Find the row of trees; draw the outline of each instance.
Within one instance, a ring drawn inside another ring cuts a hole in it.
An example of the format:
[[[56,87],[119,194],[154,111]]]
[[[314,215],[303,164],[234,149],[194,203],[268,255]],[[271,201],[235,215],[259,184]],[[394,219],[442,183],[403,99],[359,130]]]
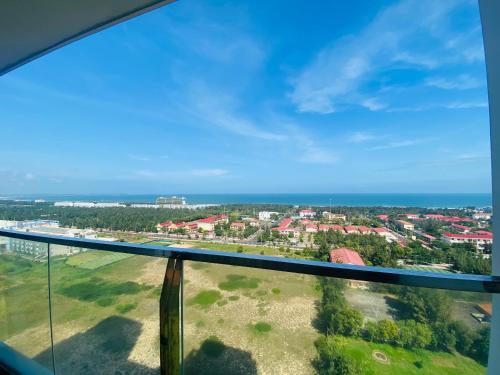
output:
[[[337,231],[329,230],[329,231],[316,233],[315,238],[315,243],[318,247],[317,257],[322,260],[327,261],[331,247],[347,247],[352,249],[358,251],[367,264],[372,265],[386,267],[397,267],[397,259],[406,258],[408,250],[394,242],[388,243],[384,237],[373,234],[366,235],[350,234],[348,235],[342,234]]]
[[[401,246],[394,242],[388,243],[385,238],[374,234],[366,235],[350,234],[348,235],[342,234],[337,231],[330,230],[327,232],[319,232],[315,234],[315,243],[318,247],[317,258],[326,261],[328,260],[329,252],[332,247],[347,247],[356,250],[369,265],[396,268],[398,259],[422,263],[450,263],[457,272],[476,274],[491,274],[491,261],[482,257],[477,255],[475,247],[471,244],[457,244],[451,245],[438,241],[434,243],[434,249],[425,248],[418,241],[411,241],[406,248]]]

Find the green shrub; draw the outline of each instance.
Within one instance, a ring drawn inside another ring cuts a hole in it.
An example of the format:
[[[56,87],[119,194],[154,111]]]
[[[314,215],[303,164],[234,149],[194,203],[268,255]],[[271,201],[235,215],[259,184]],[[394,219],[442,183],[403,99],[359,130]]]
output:
[[[198,305],[201,307],[206,308],[212,305],[222,298],[221,294],[219,291],[213,290],[205,290],[207,291],[202,291],[200,292],[193,298],[188,301],[188,304],[194,305]]]
[[[250,326],[253,331],[257,333],[266,333],[270,331],[271,331],[272,327],[270,324],[263,322],[259,322],[254,325],[252,325]]]
[[[116,306],[116,309],[118,313],[124,314],[135,309],[138,305],[135,301],[134,303],[121,304]]]
[[[100,298],[96,300],[96,302],[98,305],[103,307],[112,305],[116,303],[116,297],[114,296],[109,296],[107,297],[100,297]]]
[[[219,288],[223,290],[232,291],[239,289],[257,289],[261,280],[257,278],[249,278],[243,275],[232,275],[227,275],[226,278],[228,280],[219,283]]]
[[[282,292],[281,291],[279,288],[273,288],[272,291],[273,294],[278,295]]]

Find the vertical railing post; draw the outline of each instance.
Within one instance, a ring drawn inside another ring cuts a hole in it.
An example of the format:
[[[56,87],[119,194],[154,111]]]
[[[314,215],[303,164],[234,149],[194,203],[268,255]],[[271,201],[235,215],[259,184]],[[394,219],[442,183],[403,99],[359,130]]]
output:
[[[53,323],[52,300],[51,283],[52,279],[51,274],[51,245],[49,242],[47,245],[47,268],[48,302],[49,326],[50,338],[51,352],[52,370],[55,375],[56,372],[55,356],[54,349],[54,340]]]
[[[493,223],[494,240],[492,254],[492,271],[493,275],[500,275],[500,42],[500,1],[496,0],[479,0],[484,43],[487,78],[490,124],[492,172]],[[500,295],[494,293],[493,298],[493,313],[491,325],[491,331],[489,356],[488,365],[488,374],[493,375],[500,374]]]
[[[177,375],[181,374],[182,368],[182,337],[181,333],[182,319],[182,283],[183,261],[180,259],[169,258],[163,284],[160,300],[160,366],[162,375]]]

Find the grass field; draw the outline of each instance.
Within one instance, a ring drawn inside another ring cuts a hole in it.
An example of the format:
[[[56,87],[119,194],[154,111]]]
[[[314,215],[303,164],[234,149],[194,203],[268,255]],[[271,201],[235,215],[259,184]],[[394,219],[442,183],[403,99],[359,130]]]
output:
[[[185,241],[184,243],[196,248],[211,250],[231,252],[237,252],[241,249],[243,253],[254,254],[258,254],[274,256],[286,256],[292,258],[304,258],[301,250],[295,250],[291,249],[287,252],[285,247],[285,251],[279,251],[279,248],[268,247],[264,246],[258,246],[239,244],[222,244],[213,242],[199,241]]]
[[[341,338],[342,350],[350,355],[360,366],[364,375],[431,375],[439,374],[454,375],[477,375],[486,373],[486,369],[476,362],[469,358],[460,355],[441,352],[437,353],[424,350],[418,350],[412,351],[394,347],[390,345],[371,343],[360,339],[346,338]],[[388,363],[381,363],[373,359],[372,354],[374,350],[382,351],[389,359]],[[418,368],[415,364],[420,360],[422,368]]]
[[[311,362],[315,355],[314,340],[320,336],[313,326],[313,322],[316,315],[315,303],[319,296],[315,288],[316,278],[309,276],[238,267],[223,266],[192,262],[186,262],[184,278],[187,283],[184,290],[185,303],[184,318],[184,342],[187,361],[197,357],[199,361],[187,364],[188,374],[205,373],[213,374],[217,366],[223,367],[227,373],[246,374],[311,374],[313,370]],[[215,336],[225,348],[220,357],[215,358],[202,354],[207,342],[211,343]],[[233,367],[237,361],[246,363],[247,370],[238,372]]]
[[[131,254],[117,253],[91,250],[69,257],[66,262],[68,265],[86,269],[92,270],[126,259],[134,255]]]
[[[451,271],[443,269],[441,269],[433,267],[410,265],[411,266],[406,266],[403,268],[416,271],[428,272],[443,273],[452,273]]]
[[[216,265],[186,261],[184,265],[184,339],[187,374],[213,374],[222,369],[229,374],[237,365],[241,374],[313,374],[311,361],[316,355],[314,344],[319,335],[314,326],[318,298],[317,279],[311,276],[247,268]],[[55,351],[61,373],[153,373],[159,365],[158,301],[166,266],[166,259],[141,256],[115,257],[120,254],[89,251],[71,257],[54,259],[51,267],[53,320]],[[48,327],[48,314],[47,265],[7,255],[0,255],[0,340],[44,364],[50,357],[50,337]],[[369,343],[356,339],[343,339],[343,349],[358,361],[366,374],[484,374],[484,368],[470,359],[457,355],[424,351],[410,351],[385,345]],[[240,245],[224,245],[200,242],[195,246],[235,252]],[[391,364],[381,364],[372,359],[372,350],[382,350],[389,358]],[[244,246],[244,252],[260,253],[260,247]],[[452,297],[472,301],[472,297],[462,293]],[[278,250],[266,248],[273,255],[281,254]],[[421,370],[414,365],[415,361],[423,361]]]
[[[149,245],[160,246],[170,246],[174,243],[172,241],[160,240],[156,241],[146,242],[145,244]]]

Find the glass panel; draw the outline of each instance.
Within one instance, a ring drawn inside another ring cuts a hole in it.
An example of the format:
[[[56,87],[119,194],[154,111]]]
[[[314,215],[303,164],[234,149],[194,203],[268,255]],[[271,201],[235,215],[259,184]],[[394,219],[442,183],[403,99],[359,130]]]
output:
[[[443,291],[432,289],[396,286],[330,278],[322,278],[281,272],[189,262],[184,263],[184,374],[312,374],[478,374],[485,373],[488,349],[489,314],[491,310],[490,296],[486,294]]]
[[[34,360],[45,367],[52,369],[49,311],[48,272],[48,246],[42,243],[4,237],[0,237],[0,341],[5,343],[13,349]]]
[[[151,374],[159,372],[159,299],[166,267],[166,259],[54,245],[51,249],[51,279],[52,283],[54,352],[57,374],[116,374],[141,373]]]

